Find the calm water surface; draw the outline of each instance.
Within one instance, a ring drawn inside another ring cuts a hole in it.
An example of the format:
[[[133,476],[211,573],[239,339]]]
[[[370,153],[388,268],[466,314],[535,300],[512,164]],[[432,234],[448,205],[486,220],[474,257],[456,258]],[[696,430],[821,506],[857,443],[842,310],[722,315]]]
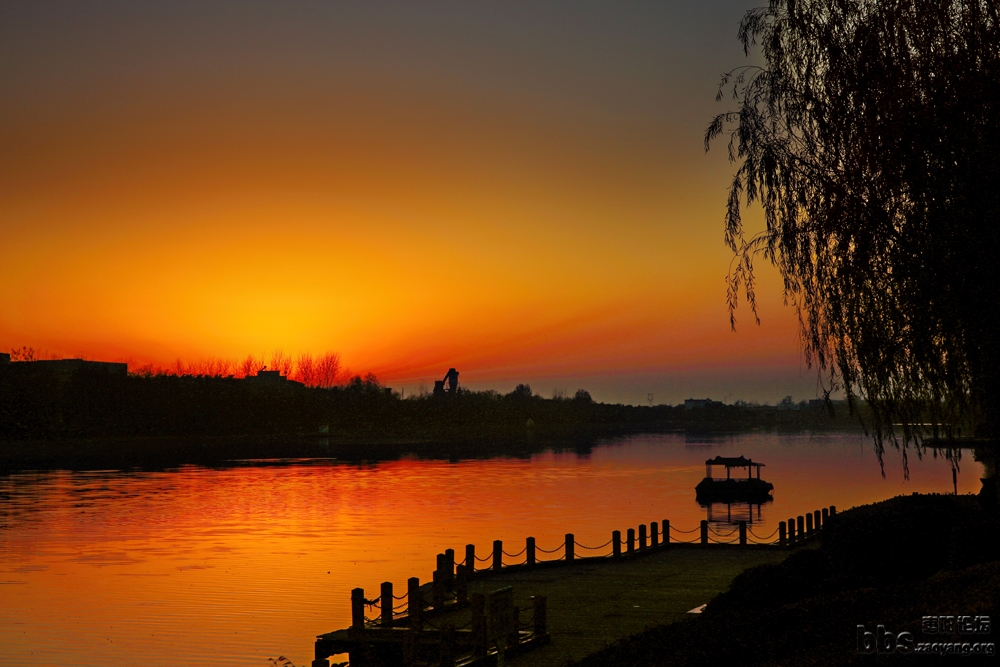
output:
[[[221,470],[189,467],[167,472],[41,472],[0,478],[0,665],[88,666],[269,665],[267,658],[285,655],[299,665],[310,664],[314,635],[350,625],[350,589],[360,585],[376,597],[380,582],[389,580],[402,592],[409,576],[429,579],[436,553],[453,547],[460,558],[469,542],[485,557],[494,539],[503,539],[509,551],[520,551],[525,536],[535,536],[541,548],[554,549],[570,531],[583,546],[603,544],[613,531],[667,518],[678,529],[695,529],[707,513],[695,500],[694,487],[704,475],[706,458],[745,455],[766,464],[761,476],[774,484],[774,502],[763,506],[755,530],[770,534],[781,519],[830,505],[843,509],[907,492],[952,492],[951,466],[942,459],[911,457],[909,481],[904,481],[898,453],[888,453],[884,480],[869,442],[855,434],[786,436],[754,434],[696,442],[679,435],[646,435],[603,444],[588,454],[544,453],[525,459],[497,459],[455,462],[403,460],[358,466],[328,461],[286,465],[245,465]],[[982,468],[966,453],[958,479],[959,493],[978,492]]]

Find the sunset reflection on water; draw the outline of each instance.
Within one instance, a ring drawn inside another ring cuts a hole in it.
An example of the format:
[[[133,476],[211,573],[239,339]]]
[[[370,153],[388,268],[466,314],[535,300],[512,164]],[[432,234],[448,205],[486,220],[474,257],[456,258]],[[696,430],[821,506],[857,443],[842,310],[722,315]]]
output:
[[[952,492],[951,464],[940,458],[910,456],[910,481],[904,481],[897,453],[888,452],[884,480],[870,444],[859,435],[789,436],[758,434],[697,441],[680,435],[644,435],[604,444],[586,453],[543,453],[531,457],[450,462],[407,459],[361,465],[322,460],[283,465],[246,464],[220,469],[188,467],[166,472],[39,472],[0,477],[0,665],[172,665],[267,664],[267,657],[287,656],[297,664],[309,664],[314,635],[349,625],[351,588],[361,586],[374,593],[383,580],[404,591],[407,577],[430,578],[436,553],[452,547],[461,557],[468,542],[484,557],[496,538],[520,552],[526,536],[534,536],[540,548],[555,549],[571,531],[582,546],[605,544],[613,531],[668,518],[674,528],[693,529],[708,515],[695,500],[694,486],[703,478],[707,457],[745,455],[766,464],[761,476],[774,484],[774,501],[754,510],[755,528],[768,535],[782,519],[830,505],[843,509],[905,492]],[[958,493],[977,492],[982,469],[966,452],[958,478]]]

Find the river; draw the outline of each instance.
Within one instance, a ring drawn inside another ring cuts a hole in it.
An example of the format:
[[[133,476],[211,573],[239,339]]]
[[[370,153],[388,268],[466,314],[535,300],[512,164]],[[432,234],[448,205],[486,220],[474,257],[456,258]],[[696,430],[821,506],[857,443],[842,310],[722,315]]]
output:
[[[534,536],[540,548],[554,549],[570,531],[582,546],[605,544],[613,531],[668,518],[675,529],[694,530],[708,512],[695,501],[694,486],[704,477],[706,458],[743,455],[766,464],[760,476],[774,484],[774,501],[751,510],[756,532],[770,534],[783,519],[834,504],[840,510],[909,492],[953,492],[951,464],[928,453],[920,460],[911,452],[907,481],[897,451],[887,451],[884,479],[869,440],[858,434],[794,435],[754,434],[700,439],[673,434],[636,436],[604,442],[586,453],[545,452],[526,458],[448,461],[404,459],[360,465],[328,460],[289,462],[244,462],[217,469],[190,466],[163,472],[57,471],[21,473],[0,478],[0,666],[124,666],[269,665],[268,659],[284,655],[298,665],[310,665],[314,635],[350,625],[350,589],[360,585],[376,597],[380,581],[391,581],[404,593],[408,576],[428,580],[437,553],[452,547],[461,559],[466,544],[475,543],[478,554],[487,555],[495,538],[503,540],[508,551],[521,551],[526,536]],[[958,493],[977,493],[983,468],[965,451],[958,476]],[[712,507],[716,518],[727,509]]]

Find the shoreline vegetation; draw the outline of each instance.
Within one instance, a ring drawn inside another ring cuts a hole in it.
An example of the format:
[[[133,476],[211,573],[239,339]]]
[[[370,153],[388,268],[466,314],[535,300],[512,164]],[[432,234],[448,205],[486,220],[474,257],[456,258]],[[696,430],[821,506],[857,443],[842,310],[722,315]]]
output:
[[[326,458],[360,461],[390,459],[408,455],[450,459],[530,454],[550,448],[588,451],[600,439],[644,432],[683,432],[695,437],[744,432],[861,431],[858,415],[850,415],[845,403],[793,402],[789,398],[777,406],[727,405],[713,401],[693,401],[686,405],[635,406],[594,402],[584,389],[571,397],[541,398],[525,384],[504,395],[491,391],[469,391],[402,398],[372,375],[355,377],[340,385],[308,387],[279,373],[262,372],[244,379],[231,377],[130,374],[119,364],[42,362],[28,363],[0,363],[0,471],[55,468],[84,469],[175,466],[186,464],[216,465],[239,459]]]

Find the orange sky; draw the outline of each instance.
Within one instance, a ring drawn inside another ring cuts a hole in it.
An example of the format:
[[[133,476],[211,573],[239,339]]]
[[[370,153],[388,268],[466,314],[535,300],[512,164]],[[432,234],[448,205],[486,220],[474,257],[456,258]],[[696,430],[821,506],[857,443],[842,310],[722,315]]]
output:
[[[691,395],[769,400],[815,395],[815,379],[800,360],[793,310],[781,305],[780,283],[773,269],[761,266],[761,327],[753,326],[745,308],[738,333],[729,330],[724,281],[731,253],[721,243],[725,189],[732,173],[722,146],[705,156],[701,136],[712,114],[726,108],[713,100],[721,70],[745,63],[734,34],[747,3],[729,2],[704,10],[694,2],[664,8],[545,3],[525,7],[373,4],[355,9],[318,4],[115,4],[93,8],[46,3],[0,9],[0,131],[0,279],[0,350],[28,344],[58,354],[163,364],[212,356],[338,351],[350,369],[375,372],[392,386],[415,389],[458,367],[467,386],[508,390],[523,380],[542,393],[585,386],[601,400],[675,402]]]

